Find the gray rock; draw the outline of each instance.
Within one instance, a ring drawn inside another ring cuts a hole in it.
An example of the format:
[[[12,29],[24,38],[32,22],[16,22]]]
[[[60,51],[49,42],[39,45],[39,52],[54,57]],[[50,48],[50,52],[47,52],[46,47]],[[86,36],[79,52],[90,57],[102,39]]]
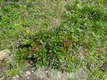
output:
[[[4,60],[5,59],[9,57],[7,56],[9,56],[11,52],[7,49],[0,51],[0,61]]]
[[[30,71],[26,71],[26,76],[30,75],[32,73]]]

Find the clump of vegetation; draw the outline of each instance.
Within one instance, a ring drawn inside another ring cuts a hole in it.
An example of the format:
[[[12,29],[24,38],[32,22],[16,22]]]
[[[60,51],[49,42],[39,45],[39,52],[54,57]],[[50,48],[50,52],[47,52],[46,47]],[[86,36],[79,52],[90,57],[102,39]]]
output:
[[[65,60],[65,59],[69,53],[67,53],[68,51],[71,47],[71,43],[69,39],[64,37],[65,36],[61,34],[63,34],[63,31],[59,31],[57,34],[57,31],[49,31],[45,30],[47,31],[43,30],[45,31],[42,30],[42,31],[35,33],[31,39],[32,40],[30,40],[25,43],[22,42],[17,53],[17,56],[19,56],[19,58],[31,60],[34,62],[34,66],[36,64],[38,64],[42,66],[49,66],[55,68],[61,68],[60,66],[66,63]]]

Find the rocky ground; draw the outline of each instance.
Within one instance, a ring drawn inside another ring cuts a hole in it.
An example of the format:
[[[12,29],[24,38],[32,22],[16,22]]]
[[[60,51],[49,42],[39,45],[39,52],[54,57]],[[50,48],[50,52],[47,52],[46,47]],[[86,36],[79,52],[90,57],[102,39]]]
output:
[[[70,80],[71,78],[75,80],[87,80],[87,74],[86,73],[82,68],[76,71],[77,72],[67,73],[65,72],[63,73],[59,71],[51,69],[45,70],[45,68],[40,69],[36,70],[34,68],[30,68],[28,69],[22,70],[19,72],[20,73],[16,75],[11,77],[7,77],[4,75],[2,76],[0,80]]]
[[[81,68],[76,71],[71,73],[63,72],[63,73],[60,71],[52,69],[47,69],[49,68],[44,67],[40,69],[35,69],[35,67],[32,67],[30,64],[26,63],[27,64],[22,66],[24,66],[24,69],[19,71],[19,73],[17,75],[13,76],[8,76],[8,77],[5,75],[3,73],[4,70],[9,70],[11,67],[7,65],[10,64],[12,61],[12,56],[10,56],[10,51],[7,49],[0,51],[0,80],[71,80],[71,78],[75,80],[87,80],[87,75],[85,71],[83,71],[85,70]],[[6,60],[6,58],[10,59],[7,64],[2,63],[5,58]]]

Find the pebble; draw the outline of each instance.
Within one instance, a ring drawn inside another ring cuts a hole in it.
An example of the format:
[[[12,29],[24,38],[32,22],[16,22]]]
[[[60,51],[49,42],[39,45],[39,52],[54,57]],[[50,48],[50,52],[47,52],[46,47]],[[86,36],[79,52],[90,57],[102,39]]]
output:
[[[17,78],[19,78],[19,75],[16,75]]]
[[[32,72],[34,72],[33,70]]]
[[[9,57],[7,56],[9,56],[11,52],[7,49],[0,51],[0,61],[4,60],[5,59]]]
[[[30,80],[30,77],[27,77],[27,80]]]
[[[30,71],[26,71],[26,74],[27,76],[31,74],[31,72]]]
[[[14,80],[16,77],[13,77]]]

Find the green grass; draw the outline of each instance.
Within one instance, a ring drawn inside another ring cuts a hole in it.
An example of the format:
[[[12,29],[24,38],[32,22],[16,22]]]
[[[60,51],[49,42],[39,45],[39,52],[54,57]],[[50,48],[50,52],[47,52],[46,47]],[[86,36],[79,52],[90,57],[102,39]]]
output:
[[[92,1],[94,0],[88,0],[87,2],[83,2],[79,0],[65,1],[60,1],[56,0],[58,1],[47,1],[48,5],[43,4],[43,5],[37,4],[39,5],[30,5],[32,4],[26,5],[22,4],[18,5],[14,4],[5,5],[1,4],[0,17],[0,49],[9,48],[14,54],[16,59],[19,60],[28,60],[33,62],[32,66],[33,65],[39,65],[39,67],[46,66],[63,71],[66,71],[71,72],[77,70],[75,69],[83,68],[87,68],[86,71],[88,74],[88,80],[103,80],[107,79],[107,77],[105,77],[106,73],[101,70],[102,63],[106,62],[107,61],[106,57],[107,57],[106,49],[107,45],[107,36],[106,38],[107,32],[107,9],[106,0],[98,0]],[[85,58],[81,59],[81,55],[85,56],[83,57]],[[94,67],[92,66],[95,65]]]

